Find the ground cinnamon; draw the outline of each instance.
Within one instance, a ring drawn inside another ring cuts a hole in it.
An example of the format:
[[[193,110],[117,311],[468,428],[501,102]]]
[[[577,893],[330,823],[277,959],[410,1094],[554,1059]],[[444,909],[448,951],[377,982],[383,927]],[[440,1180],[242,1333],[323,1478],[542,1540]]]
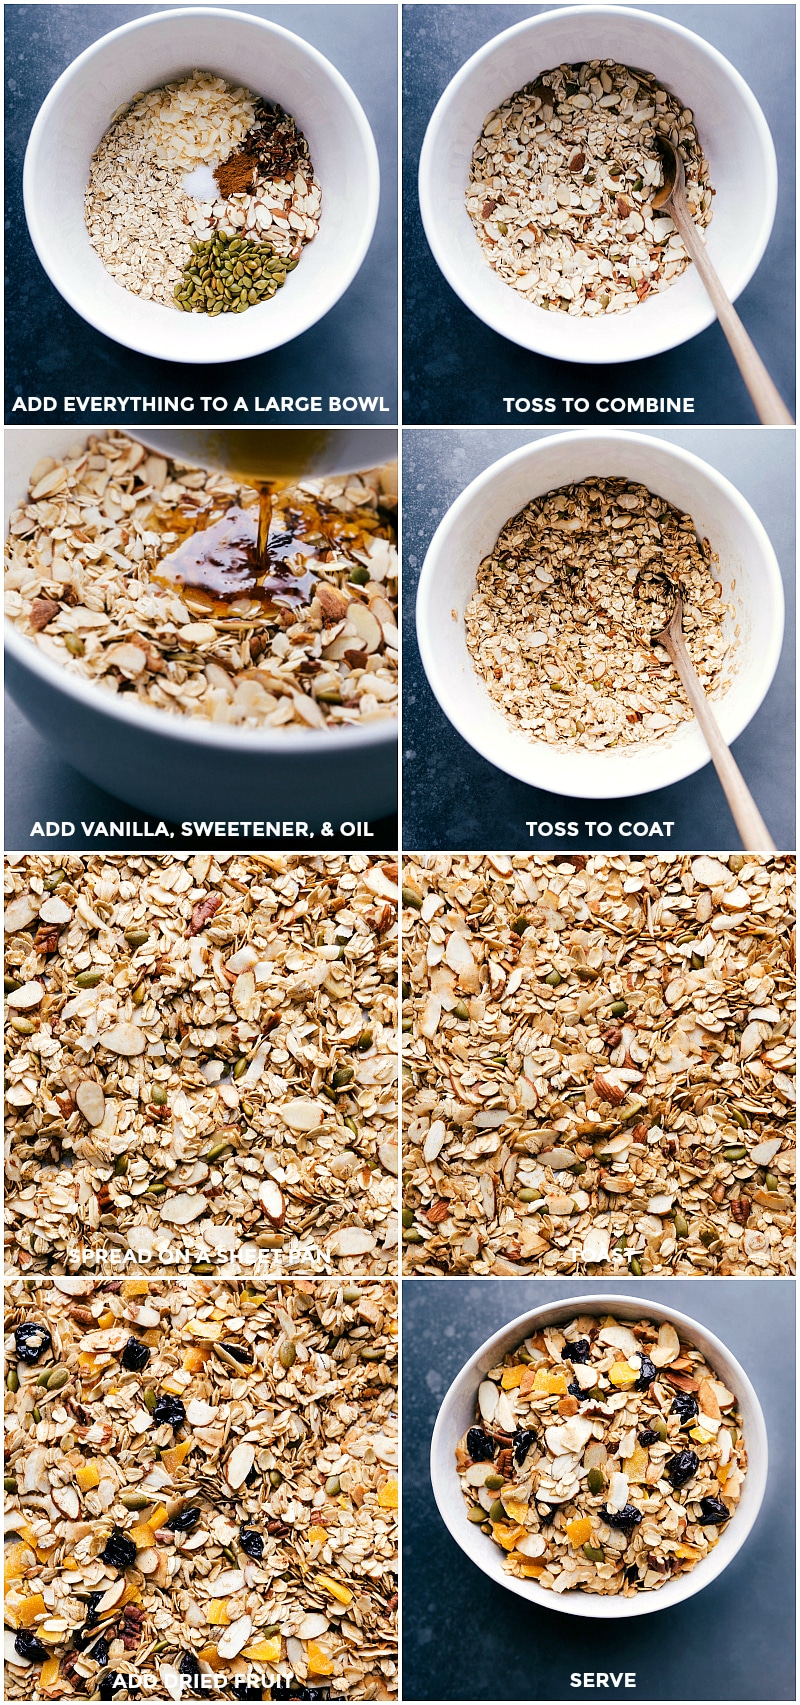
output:
[[[225,199],[239,193],[249,192],[253,188],[257,163],[256,155],[240,150],[232,155],[215,169],[214,176],[221,196]]]

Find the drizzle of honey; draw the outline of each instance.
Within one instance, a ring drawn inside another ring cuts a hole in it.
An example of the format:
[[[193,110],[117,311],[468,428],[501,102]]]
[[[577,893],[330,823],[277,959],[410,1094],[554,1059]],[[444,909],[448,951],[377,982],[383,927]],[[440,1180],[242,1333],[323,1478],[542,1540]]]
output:
[[[224,618],[242,613],[241,607],[255,601],[260,617],[280,619],[282,612],[304,608],[312,601],[317,580],[316,565],[329,560],[336,548],[363,549],[370,534],[383,529],[380,517],[364,509],[345,515],[309,497],[287,492],[283,483],[271,482],[258,490],[258,508],[204,499],[193,503],[188,493],[184,509],[155,510],[149,519],[151,527],[179,534],[179,544],[160,560],[154,580],[189,597],[192,610]]]

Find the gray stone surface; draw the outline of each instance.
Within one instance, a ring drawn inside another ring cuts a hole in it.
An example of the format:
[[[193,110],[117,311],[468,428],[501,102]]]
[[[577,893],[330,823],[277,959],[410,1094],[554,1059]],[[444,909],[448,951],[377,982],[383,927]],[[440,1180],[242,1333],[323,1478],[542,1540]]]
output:
[[[408,1280],[403,1285],[404,1585],[404,1699],[408,1701],[477,1700],[786,1700],[794,1698],[794,1282],[790,1280],[677,1280],[633,1282],[489,1280]],[[672,1306],[705,1324],[730,1348],[753,1382],[765,1415],[769,1439],[770,1475],[761,1514],[743,1549],[718,1579],[681,1606],[618,1624],[584,1620],[530,1606],[483,1575],[449,1536],[434,1505],[429,1476],[430,1438],[442,1397],[469,1356],[502,1324],[541,1303],[601,1290],[613,1293],[631,1291]],[[572,1671],[636,1671],[636,1690],[594,1692],[569,1685]]]
[[[350,289],[320,322],[286,346],[262,356],[222,366],[183,366],[141,356],[101,335],[67,305],[41,269],[29,238],[22,205],[22,165],[32,124],[48,90],[81,51],[120,25],[168,6],[113,4],[29,4],[5,6],[6,166],[6,258],[10,287],[6,299],[6,419],[18,423],[26,417],[9,413],[17,396],[46,393],[61,399],[65,394],[218,396],[322,395],[327,405],[315,419],[341,425],[345,416],[327,413],[328,396],[382,395],[391,412],[380,418],[385,425],[397,419],[397,32],[395,7],[376,4],[315,4],[241,5],[236,8],[283,25],[313,45],[337,67],[362,104],[375,136],[381,171],[381,204],[371,248]],[[58,409],[47,418],[74,425],[77,418]],[[149,422],[175,425],[175,416],[151,413]],[[346,416],[349,423],[374,418],[367,410]]]
[[[697,424],[751,423],[757,417],[717,324],[686,344],[656,357],[618,367],[589,367],[554,361],[520,348],[480,322],[451,290],[436,266],[424,236],[417,199],[417,167],[425,130],[436,103],[455,73],[486,42],[521,20],[548,9],[545,5],[411,5],[404,8],[403,62],[404,80],[404,420],[408,423],[500,423],[507,420],[503,396],[607,396],[694,396]],[[776,4],[642,6],[689,29],[716,47],[744,77],[765,113],[775,142],[779,168],[779,199],[776,221],[765,257],[737,305],[746,327],[791,409],[794,395],[794,214],[795,8]],[[603,419],[590,408],[584,423]],[[562,409],[552,418],[567,422]]]
[[[533,789],[494,768],[468,745],[446,719],[429,688],[417,651],[414,615],[416,589],[428,545],[444,513],[468,483],[495,460],[548,431],[509,429],[404,431],[404,629],[403,844],[406,849],[509,850],[582,850],[606,847],[627,850],[735,850],[740,844],[724,795],[711,764],[684,782],[640,796],[636,801],[579,801]],[[775,681],[756,716],[734,745],[733,752],[780,850],[795,847],[794,568],[794,431],[759,427],[735,431],[694,428],[652,429],[653,435],[684,446],[724,474],[750,502],[766,528],[781,566],[787,607],[784,647]],[[531,840],[526,821],[610,820],[616,830],[610,839]],[[616,827],[630,817],[652,822],[675,821],[671,839],[618,838]]]

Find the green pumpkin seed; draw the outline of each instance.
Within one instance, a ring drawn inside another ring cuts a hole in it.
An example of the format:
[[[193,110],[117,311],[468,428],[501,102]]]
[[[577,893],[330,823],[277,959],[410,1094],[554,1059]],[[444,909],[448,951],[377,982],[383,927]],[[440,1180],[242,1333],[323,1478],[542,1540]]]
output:
[[[367,1028],[362,1031],[357,1040],[356,1046],[358,1051],[362,1053],[367,1052],[372,1045],[373,1039],[373,1032],[371,1028]]]
[[[147,1388],[143,1394],[143,1399],[148,1410],[152,1413],[155,1409],[158,1401],[157,1394],[154,1388]]]
[[[474,1524],[484,1524],[487,1520],[487,1514],[480,1505],[472,1505],[468,1511],[468,1520]]]
[[[279,1471],[273,1468],[269,1473],[269,1477],[270,1485],[275,1489],[279,1488],[283,1481],[283,1477]]]
[[[522,1202],[529,1203],[542,1199],[542,1193],[540,1189],[525,1187],[518,1192],[518,1199]]]
[[[349,576],[350,583],[363,586],[369,583],[371,578],[369,569],[364,565],[357,565],[351,572]]]
[[[297,1351],[294,1342],[290,1340],[284,1340],[281,1344],[279,1350],[279,1361],[284,1369],[289,1370],[295,1363],[297,1356]]]
[[[584,1554],[590,1562],[601,1563],[605,1561],[605,1553],[603,1547],[593,1547],[588,1541],[583,1547]]]
[[[59,867],[50,873],[44,880],[44,887],[51,892],[59,887],[61,883],[66,879],[66,874],[64,870]]]
[[[42,1417],[39,1407],[34,1407],[31,1412],[33,1420],[37,1424],[41,1423]]]
[[[103,979],[103,972],[96,970],[88,970],[78,974],[75,979],[76,986],[83,989],[96,987]]]
[[[673,1217],[676,1236],[683,1238],[688,1235],[689,1227],[686,1219],[682,1212],[676,1210]]]
[[[409,887],[403,886],[401,891],[403,905],[413,909],[420,910],[422,906],[422,896],[418,894],[415,890]]]
[[[488,1490],[498,1491],[502,1489],[504,1482],[503,1477],[498,1475],[489,1475],[485,1481],[484,1484]]]
[[[424,1241],[419,1229],[413,1227],[409,1229],[403,1228],[403,1242],[407,1244],[420,1244]]]
[[[19,1379],[18,1374],[15,1368],[11,1368],[7,1374],[6,1383],[6,1388],[13,1393],[19,1390]]]
[[[4,1490],[11,1495],[17,1491],[17,1479],[13,1476],[4,1477]]]
[[[35,1027],[32,1021],[23,1018],[13,1013],[10,1018],[11,1027],[19,1034],[27,1036],[33,1035],[35,1031]]]
[[[352,1304],[359,1301],[361,1297],[361,1292],[359,1288],[354,1286],[346,1286],[342,1292],[342,1301],[347,1304]]]
[[[160,1085],[155,1085],[152,1090],[150,1099],[152,1105],[163,1106],[167,1104],[167,1091],[165,1087]]]
[[[4,977],[4,989],[5,993],[11,993],[23,986],[20,980],[11,976]]]
[[[618,1017],[624,1016],[628,1010],[628,1003],[624,1000],[619,1000],[612,1003],[610,1010],[611,1016]]]
[[[385,1353],[383,1348],[363,1348],[361,1351],[361,1360],[371,1363],[383,1361]]]
[[[119,1496],[120,1501],[128,1511],[137,1512],[146,1508],[153,1500],[143,1493],[134,1491],[123,1491]]]
[[[334,1072],[332,1080],[333,1089],[337,1091],[343,1088],[351,1082],[355,1074],[355,1068],[350,1065],[337,1068]]]
[[[544,979],[545,983],[553,987],[558,987],[563,980],[559,972],[554,969]]]
[[[492,1523],[499,1523],[505,1521],[505,1511],[501,1500],[494,1500],[488,1513],[488,1520]]]
[[[632,1256],[630,1263],[630,1270],[633,1275],[638,1277],[643,1275],[643,1268],[640,1260],[636,1256]]]
[[[747,1148],[743,1145],[731,1145],[723,1149],[723,1155],[726,1160],[735,1161],[746,1157],[747,1153]]]
[[[458,1001],[453,1010],[455,1017],[462,1021],[469,1021],[470,1015],[468,1005],[463,1001]]]
[[[235,1152],[233,1146],[228,1142],[224,1140],[214,1143],[203,1157],[204,1161],[209,1163],[218,1160],[224,1156]]]
[[[132,926],[124,932],[125,939],[131,947],[137,948],[143,945],[149,938],[150,931],[145,928]]]
[[[339,1476],[332,1475],[325,1481],[325,1491],[327,1496],[332,1497],[337,1496],[341,1490],[341,1484]]]
[[[587,1484],[589,1492],[596,1495],[602,1492],[604,1487],[604,1477],[599,1467],[592,1467],[589,1471],[587,1477]]]

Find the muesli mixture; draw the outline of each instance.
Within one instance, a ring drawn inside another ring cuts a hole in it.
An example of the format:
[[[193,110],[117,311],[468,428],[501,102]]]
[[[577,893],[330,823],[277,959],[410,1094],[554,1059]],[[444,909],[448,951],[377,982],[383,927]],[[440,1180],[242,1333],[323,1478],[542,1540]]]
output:
[[[6,1698],[170,1699],[193,1697],[385,1700],[393,1696],[395,1674],[397,1454],[395,1291],[393,1286],[308,1280],[264,1285],[200,1280],[62,1279],[10,1283],[6,1298]]]
[[[456,1450],[456,1463],[470,1518],[504,1550],[504,1570],[558,1593],[572,1591],[629,1596],[658,1589],[690,1570],[712,1550],[739,1502],[748,1457],[735,1397],[694,1345],[681,1340],[673,1325],[644,1319],[632,1323],[590,1314],[535,1333],[486,1375],[477,1392],[475,1421]]]
[[[745,855],[562,855],[410,855],[403,866],[404,1264],[407,1272],[515,1276],[519,1274],[790,1274],[794,1272],[795,1064],[794,858]]]
[[[478,567],[476,590],[465,611],[466,643],[477,673],[507,720],[528,739],[592,751],[668,739],[693,714],[678,674],[666,651],[651,638],[666,625],[680,591],[683,631],[692,661],[708,696],[717,699],[725,691],[740,632],[734,603],[724,601],[711,542],[698,539],[692,518],[644,486],[620,477],[592,477],[537,497],[504,525],[492,552]]]
[[[195,468],[152,454],[123,434],[112,432],[71,450],[60,462],[46,456],[32,468],[28,500],[10,516],[5,571],[6,615],[47,656],[73,673],[155,709],[249,728],[334,729],[397,714],[397,637],[396,465],[365,473],[302,481],[275,494],[266,573],[254,562],[259,515],[258,493],[222,474]],[[217,575],[216,585],[180,583],[179,546],[205,530],[210,534],[209,561],[221,553],[243,569]]]
[[[226,1272],[394,1272],[396,1265],[397,1116],[396,1091],[397,866],[362,854],[18,855],[6,860],[5,899],[7,1260],[20,1272],[137,1272],[164,1266]]]
[[[499,276],[537,307],[588,316],[626,311],[675,282],[690,260],[670,217],[652,208],[652,195],[663,183],[663,166],[654,137],[660,132],[671,140],[685,162],[687,204],[694,223],[702,230],[711,220],[713,188],[693,114],[650,73],[605,59],[576,65],[561,64],[518,90],[488,115],[473,152],[466,201],[485,258]]]
[[[322,198],[305,139],[290,116],[243,87],[236,87],[209,72],[195,71],[192,75],[138,95],[116,112],[93,157],[85,199],[85,220],[92,244],[114,280],[136,295],[184,311],[201,311],[214,317],[223,312],[241,312],[276,293],[318,230]]]

